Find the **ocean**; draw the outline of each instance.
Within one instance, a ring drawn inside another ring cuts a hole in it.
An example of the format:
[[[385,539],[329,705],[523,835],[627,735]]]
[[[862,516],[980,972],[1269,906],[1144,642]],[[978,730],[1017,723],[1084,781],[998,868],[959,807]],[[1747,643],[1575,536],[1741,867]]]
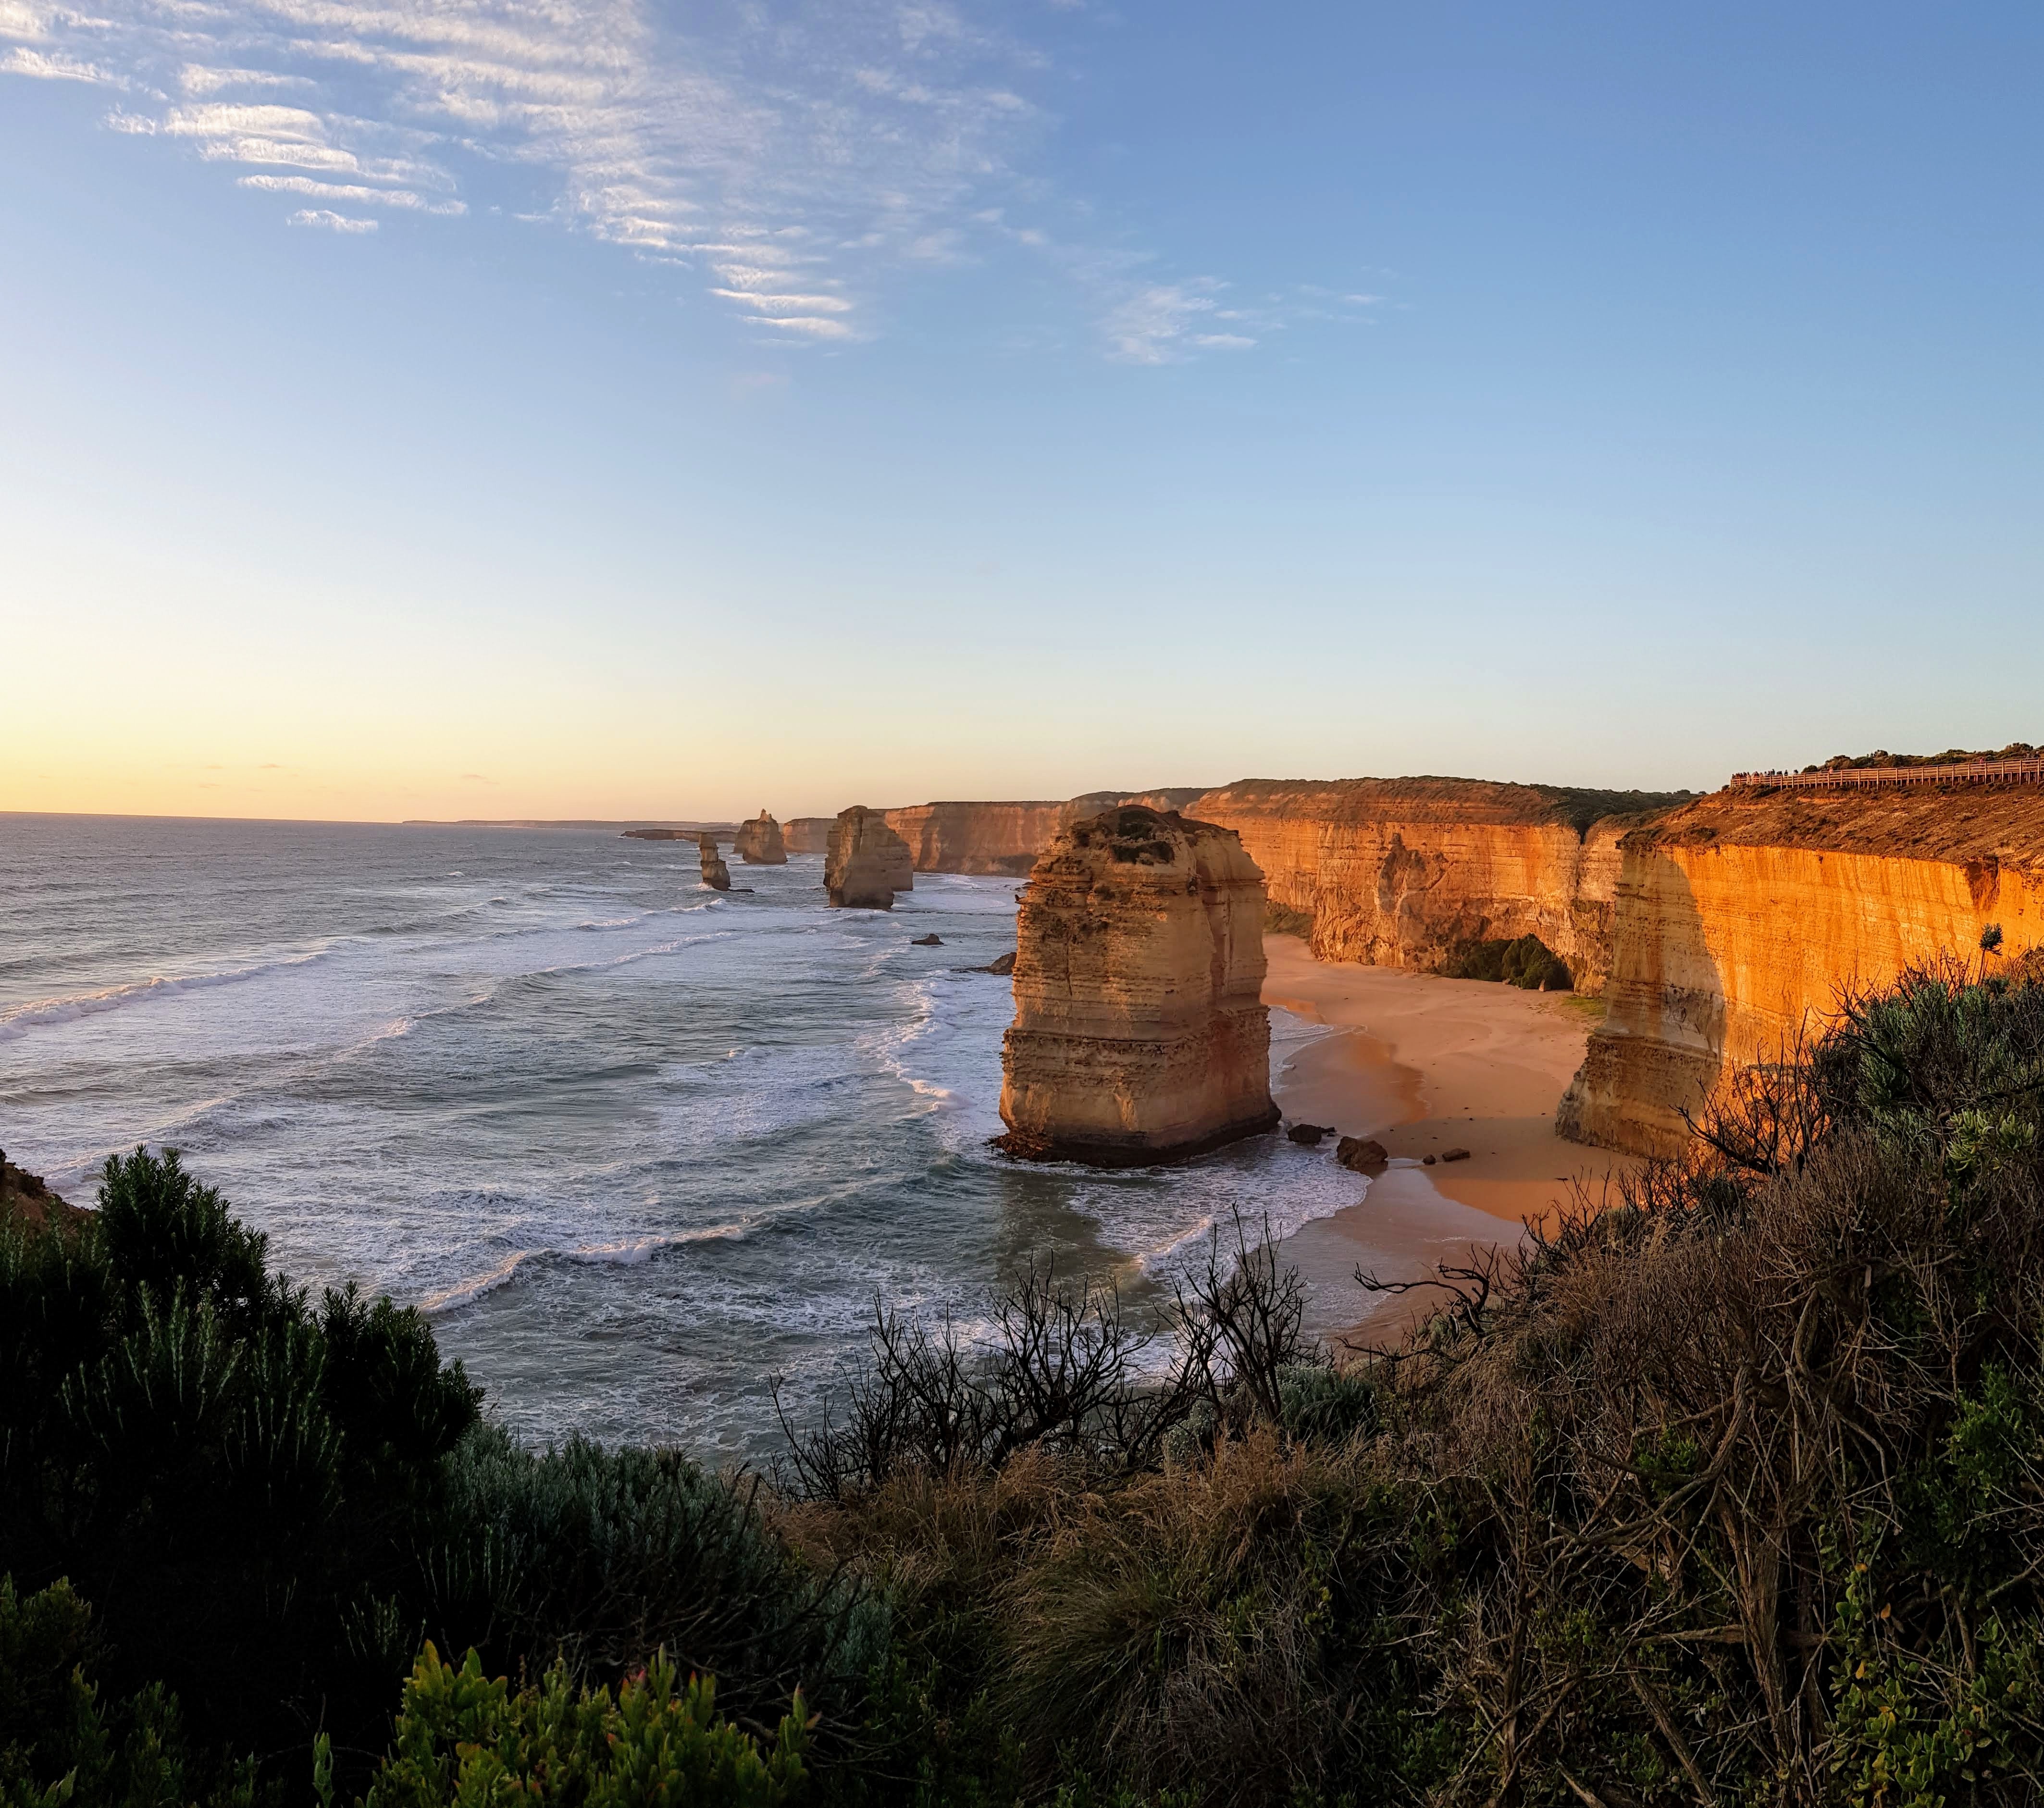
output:
[[[674,1445],[712,1461],[760,1461],[779,1445],[771,1388],[807,1422],[859,1357],[876,1303],[974,1319],[990,1286],[1035,1256],[1115,1280],[1139,1309],[1162,1297],[1172,1269],[1236,1209],[1281,1234],[1355,1201],[1356,1180],[1318,1155],[1269,1136],[1174,1169],[1109,1173],[1011,1163],[993,1150],[1009,982],[976,971],[1013,946],[1016,880],[922,873],[891,914],[830,910],[816,855],[733,871],[732,893],[702,888],[694,843],[630,841],[609,831],[0,816],[0,1146],[76,1203],[89,1203],[109,1154],[169,1146],[269,1238],[273,1262],[313,1286],[353,1281],[419,1307],[487,1394],[487,1409],[522,1436]],[[1274,1066],[1323,1031],[1274,1011]]]

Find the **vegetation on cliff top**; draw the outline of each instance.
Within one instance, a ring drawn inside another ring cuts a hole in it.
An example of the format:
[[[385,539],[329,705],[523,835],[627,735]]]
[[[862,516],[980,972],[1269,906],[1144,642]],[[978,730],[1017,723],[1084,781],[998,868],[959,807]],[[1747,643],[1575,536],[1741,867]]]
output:
[[[1036,1272],[984,1345],[939,1326],[889,1319],[834,1431],[797,1442],[778,1487],[713,1476],[666,1453],[523,1452],[475,1418],[474,1394],[412,1315],[340,1295],[313,1303],[263,1269],[261,1245],[171,1161],[113,1164],[93,1224],[0,1242],[0,1530],[14,1582],[0,1594],[0,1784],[7,1801],[114,1802],[283,1798],[677,1799],[686,1774],[694,1801],[1108,1804],[1838,1802],[1888,1807],[2036,1801],[2044,1768],[2044,987],[1952,968],[1856,1000],[1823,1040],[1720,1099],[1689,1156],[1570,1211],[1523,1249],[1438,1275],[1439,1309],[1408,1340],[1343,1374],[1299,1347],[1297,1289],[1266,1252],[1222,1246],[1151,1343],[1111,1296]]]
[[[2029,743],[2014,742],[1999,750],[1971,750],[1954,748],[1935,754],[1893,754],[1882,749],[1862,756],[1835,754],[1819,766],[1810,766],[1802,769],[1804,773],[1882,767],[1911,767],[1933,765],[1960,764],[1977,760],[2027,758],[2035,757],[2038,750]]]

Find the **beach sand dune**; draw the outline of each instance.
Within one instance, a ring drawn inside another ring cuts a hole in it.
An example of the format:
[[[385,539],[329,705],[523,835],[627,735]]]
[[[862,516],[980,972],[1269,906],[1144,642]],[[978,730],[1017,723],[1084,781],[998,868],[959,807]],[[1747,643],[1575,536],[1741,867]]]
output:
[[[1583,1057],[1595,1008],[1569,995],[1527,992],[1509,986],[1313,959],[1298,937],[1267,935],[1265,1002],[1341,1032],[1309,1044],[1281,1072],[1274,1094],[1286,1117],[1380,1140],[1393,1159],[1358,1205],[1303,1227],[1285,1246],[1311,1290],[1310,1328],[1349,1346],[1385,1341],[1425,1309],[1429,1294],[1371,1297],[1351,1278],[1358,1265],[1386,1280],[1418,1279],[1439,1262],[1462,1263],[1477,1249],[1517,1242],[1528,1223],[1545,1223],[1577,1184],[1600,1193],[1615,1174],[1638,1168],[1636,1159],[1563,1142],[1554,1133],[1554,1111]],[[1466,1148],[1470,1159],[1426,1167],[1423,1157]]]

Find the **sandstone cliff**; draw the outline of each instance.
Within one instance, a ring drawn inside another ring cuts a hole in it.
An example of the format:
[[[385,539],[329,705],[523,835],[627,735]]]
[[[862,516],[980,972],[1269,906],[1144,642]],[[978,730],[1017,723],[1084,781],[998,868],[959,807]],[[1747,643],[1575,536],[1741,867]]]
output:
[[[788,858],[780,824],[763,808],[758,817],[743,823],[736,832],[735,850],[745,864],[784,865]]]
[[[1019,912],[1013,986],[1016,1016],[1005,1039],[1001,1146],[1019,1157],[1125,1165],[1181,1157],[1274,1127],[1279,1118],[1269,1092],[1269,1022],[1260,995],[1264,975],[1262,877],[1234,834],[1213,825],[1140,807],[1118,807],[1062,832],[1033,868]]]
[[[784,847],[788,853],[794,854],[821,854],[826,851],[828,835],[836,820],[833,817],[793,818],[782,825]]]
[[[1024,875],[1058,831],[1073,820],[1073,805],[1057,801],[1012,801],[1009,802],[939,802],[888,809],[882,812],[888,826],[907,843],[916,871]]]
[[[1427,970],[1439,969],[1464,943],[1536,936],[1567,963],[1579,991],[1599,991],[1608,969],[1612,915],[1620,865],[1619,839],[1647,812],[1681,800],[1666,794],[1605,792],[1443,778],[1317,781],[1245,781],[1204,794],[1190,808],[1200,818],[1235,829],[1265,875],[1271,902],[1311,919],[1309,941],[1317,957]]]
[[[840,813],[830,831],[827,845],[824,881],[833,907],[890,909],[896,893],[912,889],[912,870],[908,845],[888,827],[881,812],[855,805]]]
[[[728,891],[731,887],[731,878],[728,866],[720,857],[717,841],[712,835],[702,834],[698,839],[701,880],[703,883],[717,890]]]
[[[1777,791],[1718,793],[1621,839],[1607,1015],[1558,1115],[1558,1128],[1578,1140],[1642,1153],[1673,1152],[1687,1137],[1681,1112],[1699,1104],[1727,1070],[1770,1058],[1801,1027],[1815,1027],[1834,1008],[1840,988],[1885,984],[1908,965],[1954,951],[1974,959],[1985,926],[2001,926],[2005,965],[2044,942],[2044,790],[1958,785],[1849,796]]]

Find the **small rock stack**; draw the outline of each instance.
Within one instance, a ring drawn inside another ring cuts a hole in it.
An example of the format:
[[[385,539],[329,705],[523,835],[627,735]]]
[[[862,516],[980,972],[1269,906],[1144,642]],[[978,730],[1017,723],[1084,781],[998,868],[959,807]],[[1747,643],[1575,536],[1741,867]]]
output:
[[[729,891],[732,883],[728,867],[720,855],[717,843],[714,836],[705,832],[698,836],[701,879],[705,885],[720,891]]]
[[[891,909],[896,893],[912,889],[912,862],[909,845],[888,826],[881,812],[857,805],[841,812],[828,833],[824,877],[831,904],[836,908]]]
[[[780,824],[763,808],[758,817],[741,824],[736,837],[735,850],[743,862],[750,865],[785,865],[787,862],[787,853]]]

